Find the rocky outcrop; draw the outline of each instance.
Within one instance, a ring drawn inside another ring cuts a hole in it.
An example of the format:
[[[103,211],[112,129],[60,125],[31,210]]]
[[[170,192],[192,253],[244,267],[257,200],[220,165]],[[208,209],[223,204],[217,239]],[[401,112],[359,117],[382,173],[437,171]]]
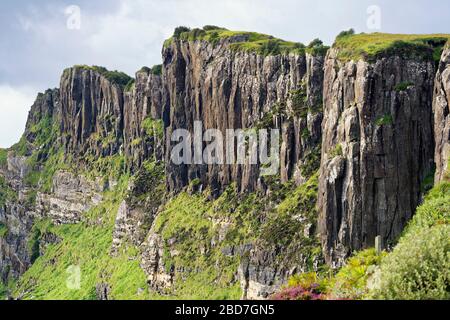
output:
[[[434,76],[434,61],[404,58],[394,55],[369,63],[361,60],[357,62],[352,61],[344,63],[339,60],[337,49],[331,49],[328,54],[325,65],[323,140],[318,205],[320,213],[320,230],[327,261],[340,264],[352,251],[373,246],[376,236],[380,235],[385,247],[399,236],[406,224],[413,215],[421,197],[421,184],[425,176],[432,172],[434,143],[432,129],[432,92]]]
[[[107,156],[119,153],[123,142],[123,129],[124,125],[123,110],[124,100],[122,87],[109,80],[99,72],[91,68],[81,66],[65,70],[61,79],[60,88],[61,112],[61,135],[66,153],[78,157],[88,154],[97,157]]]
[[[104,184],[100,178],[93,181],[86,178],[82,175],[76,175],[70,172],[60,171],[54,174],[52,192],[48,194],[44,193],[38,193],[36,199],[35,209],[37,216],[42,219],[46,218],[50,218],[54,224],[72,224],[80,222],[83,218],[82,214],[88,211],[93,207],[101,202],[103,198],[102,193],[106,190],[108,186]]]
[[[134,87],[130,91],[125,93],[124,100],[124,146],[126,158],[129,165],[134,171],[140,168],[143,162],[147,159],[153,159],[162,160],[163,156],[163,124],[157,120],[162,119],[163,93],[163,88],[161,76],[153,73],[149,68],[144,68],[137,72]]]
[[[6,283],[11,279],[16,279],[27,270],[31,263],[31,256],[27,244],[28,235],[33,223],[32,215],[29,211],[30,209],[23,203],[29,191],[24,186],[22,181],[24,176],[28,171],[24,157],[17,157],[10,153],[7,159],[7,163],[6,167],[0,168],[0,180],[5,182],[0,184],[2,195],[7,195],[5,203],[0,205],[0,223],[4,230],[4,234],[0,235],[0,281]]]
[[[165,266],[163,258],[164,256],[164,251],[163,240],[158,234],[151,232],[145,243],[143,245],[143,250],[141,263],[141,267],[147,276],[148,283],[151,289],[161,294],[166,294],[172,288],[174,279],[174,269],[170,266]]]
[[[450,78],[450,49],[446,48],[443,53],[438,68],[435,81],[433,105],[434,119],[434,134],[436,146],[435,154],[436,170],[436,175],[435,177],[436,183],[443,180],[446,172],[449,168],[450,154]]]
[[[209,129],[219,129],[225,137],[226,129],[241,129],[276,128],[281,129],[282,142],[280,159],[281,165],[280,175],[283,181],[296,176],[299,181],[304,180],[301,169],[302,165],[316,149],[320,145],[322,113],[322,99],[323,57],[306,54],[284,54],[269,56],[249,52],[232,50],[229,46],[233,42],[246,41],[245,37],[230,37],[214,43],[203,41],[186,41],[175,39],[163,51],[164,66],[163,79],[167,94],[164,110],[168,110],[166,149],[165,154],[167,183],[170,190],[177,191],[188,185],[192,181],[200,180],[200,185],[212,187],[213,193],[220,193],[224,187],[233,182],[237,183],[241,191],[251,191],[257,189],[264,189],[264,182],[260,175],[260,167],[246,162],[240,165],[200,164],[192,164],[174,165],[171,160],[172,151],[178,141],[172,143],[170,136],[176,129],[187,129],[194,136],[194,121],[201,121],[203,132]]]

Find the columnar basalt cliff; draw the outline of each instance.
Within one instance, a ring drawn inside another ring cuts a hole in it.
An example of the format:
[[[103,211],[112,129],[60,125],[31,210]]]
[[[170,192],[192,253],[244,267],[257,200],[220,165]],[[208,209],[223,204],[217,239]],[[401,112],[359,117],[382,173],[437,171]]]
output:
[[[24,135],[19,143],[7,150],[0,150],[0,282],[19,282],[10,294],[14,298],[53,298],[64,291],[64,297],[109,299],[123,297],[150,298],[154,297],[267,299],[294,274],[319,270],[327,264],[333,267],[341,266],[352,252],[375,246],[375,237],[380,236],[385,250],[391,248],[420,204],[436,165],[436,182],[446,179],[450,149],[449,103],[450,89],[450,49],[444,49],[439,64],[434,60],[447,40],[446,36],[418,37],[395,35],[340,35],[331,50],[318,39],[306,46],[251,32],[238,32],[210,26],[201,29],[178,28],[173,37],[164,43],[162,65],[139,70],[133,79],[122,73],[99,67],[77,66],[64,70],[59,88],[39,94],[30,112]],[[272,176],[262,176],[260,164],[176,164],[170,159],[176,142],[170,139],[176,129],[185,129],[193,135],[195,121],[202,121],[202,131],[217,129],[225,134],[228,129],[278,129],[280,133],[279,172]],[[66,293],[58,281],[39,291],[40,281],[50,281],[46,267],[59,281],[67,266],[79,265],[87,276],[80,291]],[[390,45],[379,44],[387,39]]]
[[[155,72],[148,68],[144,68],[136,73],[136,79],[131,91],[125,92],[124,121],[124,145],[126,158],[133,169],[139,168],[145,160],[154,157],[161,161],[163,157],[163,131],[164,127],[162,121],[163,91],[162,79],[160,74],[155,74]]]
[[[339,50],[331,49],[328,54],[325,66],[324,99],[325,111],[323,126],[324,130],[320,186],[319,193],[320,226],[328,261],[343,261],[351,251],[374,246],[376,236],[380,235],[385,246],[396,239],[412,216],[420,200],[422,180],[432,171],[433,161],[432,104],[432,92],[434,76],[434,61],[424,61],[394,56],[383,58],[371,63],[363,61],[342,63],[338,59]]]
[[[82,156],[89,152],[95,157],[101,157],[116,154],[120,151],[119,148],[123,142],[123,129],[124,125],[123,112],[123,89],[118,85],[113,83],[97,71],[89,68],[80,67],[76,67],[71,69],[67,69],[64,73],[61,80],[61,130],[63,139],[63,143],[68,153],[78,156]]]
[[[395,54],[368,62],[362,60],[345,62],[340,62],[338,49],[331,49],[328,54],[325,65],[324,98],[324,130],[319,191],[320,231],[322,235],[324,249],[328,262],[342,263],[352,251],[374,246],[376,237],[380,235],[385,248],[398,237],[414,213],[421,196],[421,185],[425,177],[433,171],[434,142],[432,128],[432,93],[435,74],[434,63],[431,59],[409,58]]]
[[[433,104],[434,120],[434,134],[436,146],[435,158],[436,166],[436,182],[443,181],[446,172],[449,168],[450,150],[450,70],[450,49],[446,48],[443,53],[438,67],[435,84]]]
[[[321,140],[322,102],[323,56],[319,55],[292,53],[265,56],[258,53],[232,50],[230,45],[248,41],[248,36],[236,36],[219,40],[215,43],[204,41],[188,41],[173,39],[163,52],[164,64],[164,82],[166,87],[170,114],[167,133],[168,138],[176,129],[186,129],[194,134],[194,121],[202,121],[204,130],[218,129],[225,134],[227,129],[255,129],[259,127],[278,128],[282,130],[281,161],[281,177],[284,182],[293,177],[302,182],[312,173],[302,174],[302,165],[312,153],[316,152]],[[166,164],[168,184],[171,190],[180,190],[194,180],[200,179],[203,186],[211,186],[215,193],[219,193],[232,182],[237,182],[240,190],[249,191],[266,188],[260,177],[258,165],[175,165],[170,161],[171,151],[176,143],[166,139]]]

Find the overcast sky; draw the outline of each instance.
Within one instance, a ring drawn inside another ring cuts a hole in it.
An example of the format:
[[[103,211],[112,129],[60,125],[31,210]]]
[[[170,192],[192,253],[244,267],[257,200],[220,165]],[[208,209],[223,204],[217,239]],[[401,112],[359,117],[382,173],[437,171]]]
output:
[[[179,25],[198,27],[208,24],[218,25],[233,30],[256,31],[273,35],[283,39],[307,43],[318,37],[328,44],[332,44],[336,34],[345,29],[352,27],[358,32],[423,33],[450,33],[450,1],[436,0],[370,0],[219,0],[78,0],[42,0],[38,1],[24,0],[1,0],[0,8],[0,147],[8,147],[18,140],[23,131],[28,111],[38,92],[50,88],[58,87],[60,75],[63,69],[75,64],[101,65],[111,69],[116,69],[132,74],[145,65],[150,66],[161,63],[161,50],[163,41],[173,33],[173,29]],[[381,30],[368,29],[368,19],[375,16],[367,14],[368,8],[376,4],[381,10]],[[66,13],[67,8],[74,5],[80,8],[80,24],[78,29],[76,15]]]

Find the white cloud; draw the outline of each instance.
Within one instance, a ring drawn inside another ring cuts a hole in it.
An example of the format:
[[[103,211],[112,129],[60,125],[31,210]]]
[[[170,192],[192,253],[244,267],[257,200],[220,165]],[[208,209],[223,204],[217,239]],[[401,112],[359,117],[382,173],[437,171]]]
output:
[[[9,147],[19,141],[20,137],[23,132],[27,118],[28,112],[36,97],[36,89],[28,87],[21,87],[17,88],[6,85],[0,85],[0,114],[2,115],[0,118],[0,147],[5,148]]]

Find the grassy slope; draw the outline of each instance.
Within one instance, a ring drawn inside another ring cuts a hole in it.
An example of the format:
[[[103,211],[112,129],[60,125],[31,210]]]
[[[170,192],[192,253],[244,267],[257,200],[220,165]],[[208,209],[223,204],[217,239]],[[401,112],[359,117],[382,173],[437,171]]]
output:
[[[297,248],[290,249],[291,244],[304,244],[299,250],[312,260],[314,255],[320,255],[320,248],[317,252],[318,244],[312,239],[303,238],[303,229],[306,223],[315,222],[314,207],[317,191],[317,175],[314,175],[307,184],[297,188],[291,185],[279,185],[279,190],[274,190],[272,199],[265,199],[257,194],[238,195],[234,186],[230,186],[220,198],[212,202],[208,200],[207,193],[191,195],[182,193],[168,203],[155,222],[154,231],[162,236],[166,253],[164,257],[166,268],[185,269],[184,275],[176,277],[174,290],[168,293],[170,297],[180,299],[239,299],[242,293],[238,280],[235,276],[241,259],[240,254],[232,255],[224,254],[233,246],[237,251],[240,246],[261,241],[268,246],[279,245],[287,249],[280,256],[280,263],[288,259],[290,254],[298,253]],[[307,219],[299,222],[299,215]],[[221,229],[221,223],[228,226]]]
[[[339,58],[344,61],[364,59],[371,60],[384,55],[399,53],[410,55],[432,57],[438,60],[442,49],[450,38],[449,34],[412,35],[401,34],[370,33],[372,34],[366,34],[348,35],[337,38],[333,47],[339,49]]]
[[[126,191],[127,179],[123,178],[116,189],[105,194],[105,201],[85,214],[85,222],[74,225],[55,226],[47,221],[38,222],[34,227],[35,232],[38,228],[41,234],[52,233],[62,239],[60,243],[49,245],[43,256],[39,257],[28,271],[21,278],[14,290],[14,295],[27,299],[79,299],[83,300],[95,299],[95,288],[98,283],[107,283],[111,285],[111,298],[118,299],[145,299],[149,297],[146,284],[146,277],[139,265],[140,259],[139,249],[131,246],[125,247],[117,257],[111,257],[110,253],[115,216]],[[70,278],[68,271],[70,266],[79,266],[81,273],[81,287],[78,291],[67,288],[67,282]]]
[[[371,296],[378,299],[407,299],[419,300],[450,299],[450,182],[443,182],[431,190],[425,201],[418,209],[413,219],[408,225],[394,250],[382,261],[380,269],[381,274],[378,286],[373,291]]]

